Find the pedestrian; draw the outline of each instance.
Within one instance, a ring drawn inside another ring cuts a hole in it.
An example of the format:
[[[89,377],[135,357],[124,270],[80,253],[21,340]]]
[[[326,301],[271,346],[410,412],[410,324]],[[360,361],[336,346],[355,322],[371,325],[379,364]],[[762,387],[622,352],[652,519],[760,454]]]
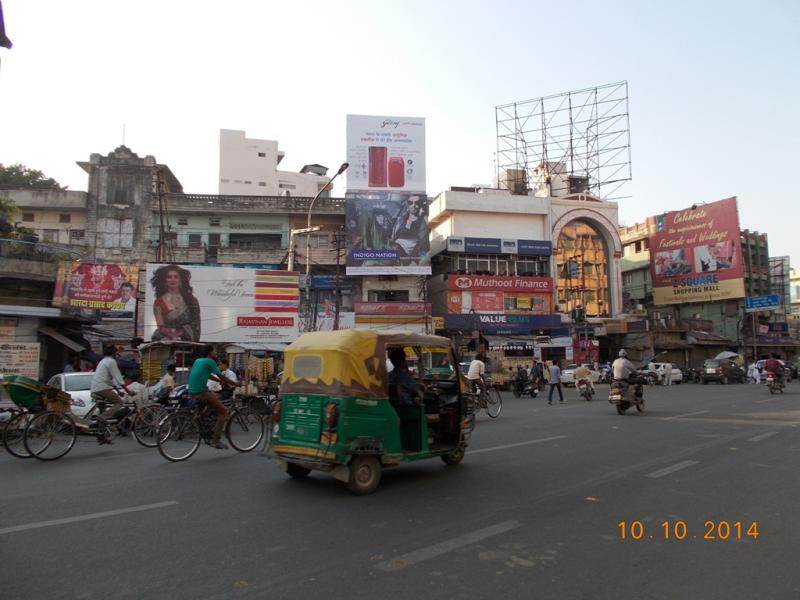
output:
[[[672,372],[673,368],[671,363],[667,362],[664,366],[664,385],[669,386],[671,385],[672,376]]]
[[[561,371],[558,360],[554,360],[549,369],[549,383],[550,387],[549,391],[548,404],[552,405],[553,391],[557,388],[559,396],[559,402],[563,403],[564,401],[561,382]]]
[[[755,384],[760,384],[761,380],[761,370],[757,362],[754,364],[753,379]]]
[[[748,367],[747,372],[748,383],[751,384],[755,383],[755,372],[756,370],[755,363],[751,362]]]

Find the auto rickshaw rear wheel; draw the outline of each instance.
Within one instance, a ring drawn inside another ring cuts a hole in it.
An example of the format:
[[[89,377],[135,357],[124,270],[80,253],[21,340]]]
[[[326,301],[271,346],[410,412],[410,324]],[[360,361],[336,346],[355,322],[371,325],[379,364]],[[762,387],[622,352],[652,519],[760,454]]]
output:
[[[616,409],[619,415],[624,415],[628,407],[625,403],[620,403],[616,405]]]
[[[381,476],[381,463],[377,456],[370,455],[358,455],[351,460],[349,466],[349,477],[348,488],[353,494],[360,495],[365,495],[374,492],[377,488],[380,482]]]
[[[458,465],[463,459],[465,455],[465,447],[462,445],[460,445],[450,453],[445,455],[442,455],[441,458],[447,465],[452,466]]]
[[[291,477],[296,479],[303,478],[309,475],[312,470],[307,468],[299,465],[295,463],[289,462],[287,464],[286,473]]]

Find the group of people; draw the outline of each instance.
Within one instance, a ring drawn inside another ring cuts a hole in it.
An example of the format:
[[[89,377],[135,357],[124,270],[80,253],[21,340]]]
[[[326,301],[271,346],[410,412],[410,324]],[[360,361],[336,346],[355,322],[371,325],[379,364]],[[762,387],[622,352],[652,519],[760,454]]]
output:
[[[781,362],[779,354],[773,353],[770,357],[765,360],[763,365],[760,369],[756,362],[752,362],[748,367],[747,372],[748,381],[751,383],[760,384],[762,376],[768,373],[772,373],[776,382],[783,384],[785,379],[784,365]]]

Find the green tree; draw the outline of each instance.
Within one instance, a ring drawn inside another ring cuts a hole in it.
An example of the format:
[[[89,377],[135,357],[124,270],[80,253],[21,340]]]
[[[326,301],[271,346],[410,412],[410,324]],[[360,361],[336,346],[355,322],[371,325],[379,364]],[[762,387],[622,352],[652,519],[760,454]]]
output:
[[[0,188],[27,188],[53,190],[63,190],[67,188],[62,186],[54,179],[49,177],[45,177],[42,171],[29,168],[21,164],[15,164],[7,166],[0,164]]]

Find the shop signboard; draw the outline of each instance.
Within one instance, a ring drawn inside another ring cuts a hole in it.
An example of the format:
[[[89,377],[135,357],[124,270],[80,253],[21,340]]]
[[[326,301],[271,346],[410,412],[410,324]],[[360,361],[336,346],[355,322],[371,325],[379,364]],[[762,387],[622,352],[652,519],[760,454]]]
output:
[[[532,292],[553,292],[553,279],[549,277],[503,276],[461,275],[450,275],[447,279],[448,290],[474,291]]]
[[[779,309],[781,305],[780,296],[776,294],[768,294],[770,295],[752,296],[747,296],[745,299],[745,311],[750,312],[767,311]]]
[[[665,305],[692,302],[705,302],[744,297],[744,271],[736,197],[723,200],[706,204],[699,204],[685,210],[669,212],[651,219],[651,234],[649,240],[651,263],[651,273],[654,289],[654,304]]]
[[[235,343],[240,342],[292,342],[299,336],[299,281],[297,273],[283,271],[202,266],[181,266],[173,264],[148,264],[144,325],[145,339],[149,341],[170,340]]]
[[[445,325],[447,329],[478,330],[485,334],[524,333],[531,333],[537,330],[559,327],[561,323],[559,315],[498,314],[473,312],[466,314],[446,314],[445,319]]]
[[[544,240],[532,240],[451,236],[447,240],[447,252],[463,252],[475,254],[504,254],[524,256],[550,256],[552,252],[552,242]]]
[[[7,375],[19,375],[35,379],[39,379],[40,343],[22,342],[0,341],[0,373]]]

